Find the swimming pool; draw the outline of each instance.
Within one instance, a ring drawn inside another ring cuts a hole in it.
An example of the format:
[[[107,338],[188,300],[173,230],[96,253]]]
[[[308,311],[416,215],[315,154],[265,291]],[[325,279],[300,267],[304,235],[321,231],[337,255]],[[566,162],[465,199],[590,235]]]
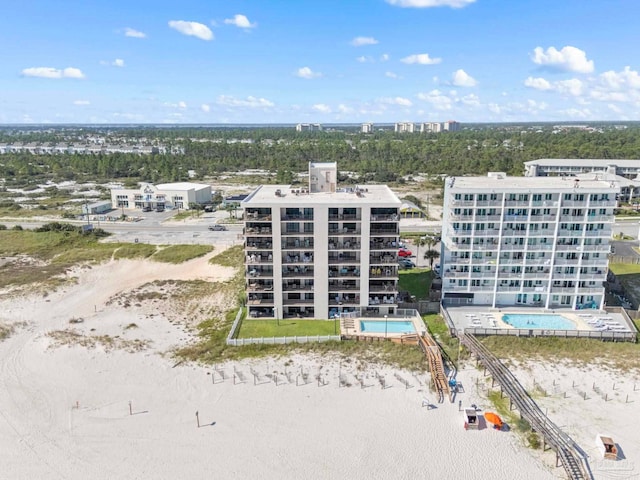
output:
[[[415,333],[415,328],[412,321],[400,321],[390,320],[386,322],[384,321],[378,321],[362,320],[360,323],[360,328],[361,332],[374,333],[385,333],[385,323],[386,325],[386,333]]]
[[[560,315],[546,314],[506,314],[502,316],[502,321],[518,329],[538,329],[561,330],[576,330],[577,328],[573,322],[565,317]]]

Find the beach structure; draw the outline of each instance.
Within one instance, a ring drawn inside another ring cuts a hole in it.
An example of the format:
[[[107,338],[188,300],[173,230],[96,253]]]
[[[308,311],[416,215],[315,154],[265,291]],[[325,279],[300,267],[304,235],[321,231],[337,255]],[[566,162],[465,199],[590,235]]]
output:
[[[244,233],[246,290],[249,317],[286,318],[336,318],[343,314],[357,311],[381,316],[395,314],[398,302],[398,257],[400,200],[386,185],[341,188],[337,184],[337,163],[309,163],[309,184],[302,186],[280,185],[263,185],[251,193],[242,203],[245,213]]]
[[[466,408],[464,411],[465,420],[464,427],[467,430],[471,429],[475,430],[479,429],[479,425],[478,418],[475,408]]]
[[[191,204],[206,204],[211,202],[212,198],[211,186],[196,183],[180,182],[154,185],[149,183],[143,183],[137,188],[133,189],[117,188],[111,190],[111,202],[114,208],[133,208],[142,209],[146,208],[157,209],[170,209],[175,208],[188,210]]]
[[[618,449],[614,441],[610,435],[606,435],[598,434],[595,440],[596,445],[601,454],[604,459],[617,460],[618,458]]]
[[[607,277],[609,252],[618,186],[609,182],[598,180],[581,180],[563,177],[508,177],[503,173],[493,172],[484,177],[448,177],[445,182],[441,257],[442,301],[444,305],[483,305],[491,307],[513,306],[546,308],[603,309],[605,300],[604,283]]]

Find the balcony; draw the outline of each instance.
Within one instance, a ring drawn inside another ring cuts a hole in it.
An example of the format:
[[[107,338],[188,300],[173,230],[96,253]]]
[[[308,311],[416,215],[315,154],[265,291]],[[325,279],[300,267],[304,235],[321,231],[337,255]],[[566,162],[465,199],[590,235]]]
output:
[[[377,305],[396,305],[396,300],[395,295],[392,295],[372,296],[369,297],[368,301],[368,305],[372,306]]]
[[[260,250],[271,250],[272,248],[272,242],[270,241],[259,241],[261,240],[255,241],[251,241],[248,239],[245,246],[245,249],[249,251]]]
[[[360,242],[355,239],[346,239],[343,241],[334,241],[330,240],[328,246],[329,250],[360,250]]]
[[[281,216],[281,221],[311,221],[315,220],[313,215],[293,214],[285,214]]]
[[[273,256],[271,253],[267,254],[261,253],[254,253],[246,255],[246,264],[273,263]]]
[[[288,305],[286,306],[295,305],[311,305],[315,302],[314,301],[313,299],[294,298],[290,299],[288,298],[284,298],[283,301],[283,305]]]
[[[253,226],[251,227],[247,226],[245,229],[245,234],[260,235],[260,236],[265,235],[272,235],[272,231],[271,227],[257,227]]]
[[[329,214],[328,220],[332,221],[361,221],[361,216],[358,212],[358,214]]]
[[[345,283],[341,281],[330,281],[328,287],[330,292],[345,291],[359,291],[360,287],[355,281],[350,281],[350,283]]]
[[[332,254],[328,258],[328,265],[343,264],[360,264],[359,255],[352,254],[350,255],[343,255],[341,254],[336,256]]]
[[[301,252],[293,254],[293,251],[292,254],[287,254],[282,256],[282,263],[285,264],[313,263],[313,253],[309,252]]]
[[[373,222],[390,222],[399,221],[399,215],[395,214],[374,214],[370,216],[370,221]]]
[[[267,283],[256,281],[252,279],[247,283],[247,287],[246,287],[248,292],[269,291],[273,291],[273,285],[271,282]]]
[[[313,277],[314,275],[314,271],[312,267],[303,266],[301,267],[296,266],[294,267],[284,267],[282,273],[282,277]]]
[[[328,302],[330,306],[351,305],[359,305],[359,299],[360,299],[359,295],[352,295],[346,294],[342,295],[336,294],[338,295],[329,295]]]
[[[357,229],[344,227],[342,228],[331,228],[328,233],[331,235],[335,236],[337,235],[341,236],[346,235],[361,235],[361,231],[358,227]]]
[[[282,236],[312,236],[314,233],[312,228],[311,230],[305,229],[304,231],[296,230],[290,230],[282,229]]]
[[[247,277],[253,277],[257,278],[260,277],[265,278],[273,277],[273,270],[270,268],[262,268],[253,266],[248,269],[246,273]]]
[[[377,267],[371,267],[369,275],[370,278],[381,278],[398,279],[398,268],[394,266],[395,267],[387,267],[383,268]]]
[[[347,277],[360,277],[360,271],[359,267],[342,267],[340,268],[330,268],[328,272],[328,276],[336,278]]]
[[[397,254],[393,255],[371,255],[369,258],[369,263],[373,265],[378,265],[397,264],[398,259]]]
[[[369,293],[397,294],[397,286],[394,284],[384,282],[384,284],[378,283],[374,284],[370,284],[369,289]]]
[[[259,294],[249,294],[247,303],[252,306],[259,305],[269,305],[273,306],[274,302],[273,295]]]
[[[301,291],[312,292],[314,288],[313,284],[293,283],[283,283],[283,291],[287,292],[294,291]]]

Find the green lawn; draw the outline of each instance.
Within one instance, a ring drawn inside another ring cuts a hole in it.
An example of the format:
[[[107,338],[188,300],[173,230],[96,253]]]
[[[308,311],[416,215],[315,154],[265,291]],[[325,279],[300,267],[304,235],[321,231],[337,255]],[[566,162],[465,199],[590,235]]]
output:
[[[249,338],[295,336],[321,336],[339,334],[340,327],[338,322],[323,320],[290,319],[284,320],[263,320],[245,319],[242,323],[237,338]]]
[[[412,269],[399,271],[399,282],[398,291],[408,291],[411,295],[415,296],[417,300],[428,300],[430,287],[433,274],[431,270],[424,268],[416,268]]]
[[[627,264],[613,263],[609,265],[610,270],[616,275],[616,277],[622,285],[627,295],[637,304],[640,300],[640,265],[636,264]]]

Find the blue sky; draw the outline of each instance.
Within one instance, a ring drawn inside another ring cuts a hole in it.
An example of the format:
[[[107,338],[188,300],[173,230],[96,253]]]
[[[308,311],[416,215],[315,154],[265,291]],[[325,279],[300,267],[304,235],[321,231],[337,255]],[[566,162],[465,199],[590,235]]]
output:
[[[0,68],[0,123],[250,123],[443,121],[451,119],[464,122],[640,120],[640,35],[637,25],[640,12],[639,0],[298,0],[198,0],[166,1],[31,0],[4,4],[0,42],[4,48]]]

